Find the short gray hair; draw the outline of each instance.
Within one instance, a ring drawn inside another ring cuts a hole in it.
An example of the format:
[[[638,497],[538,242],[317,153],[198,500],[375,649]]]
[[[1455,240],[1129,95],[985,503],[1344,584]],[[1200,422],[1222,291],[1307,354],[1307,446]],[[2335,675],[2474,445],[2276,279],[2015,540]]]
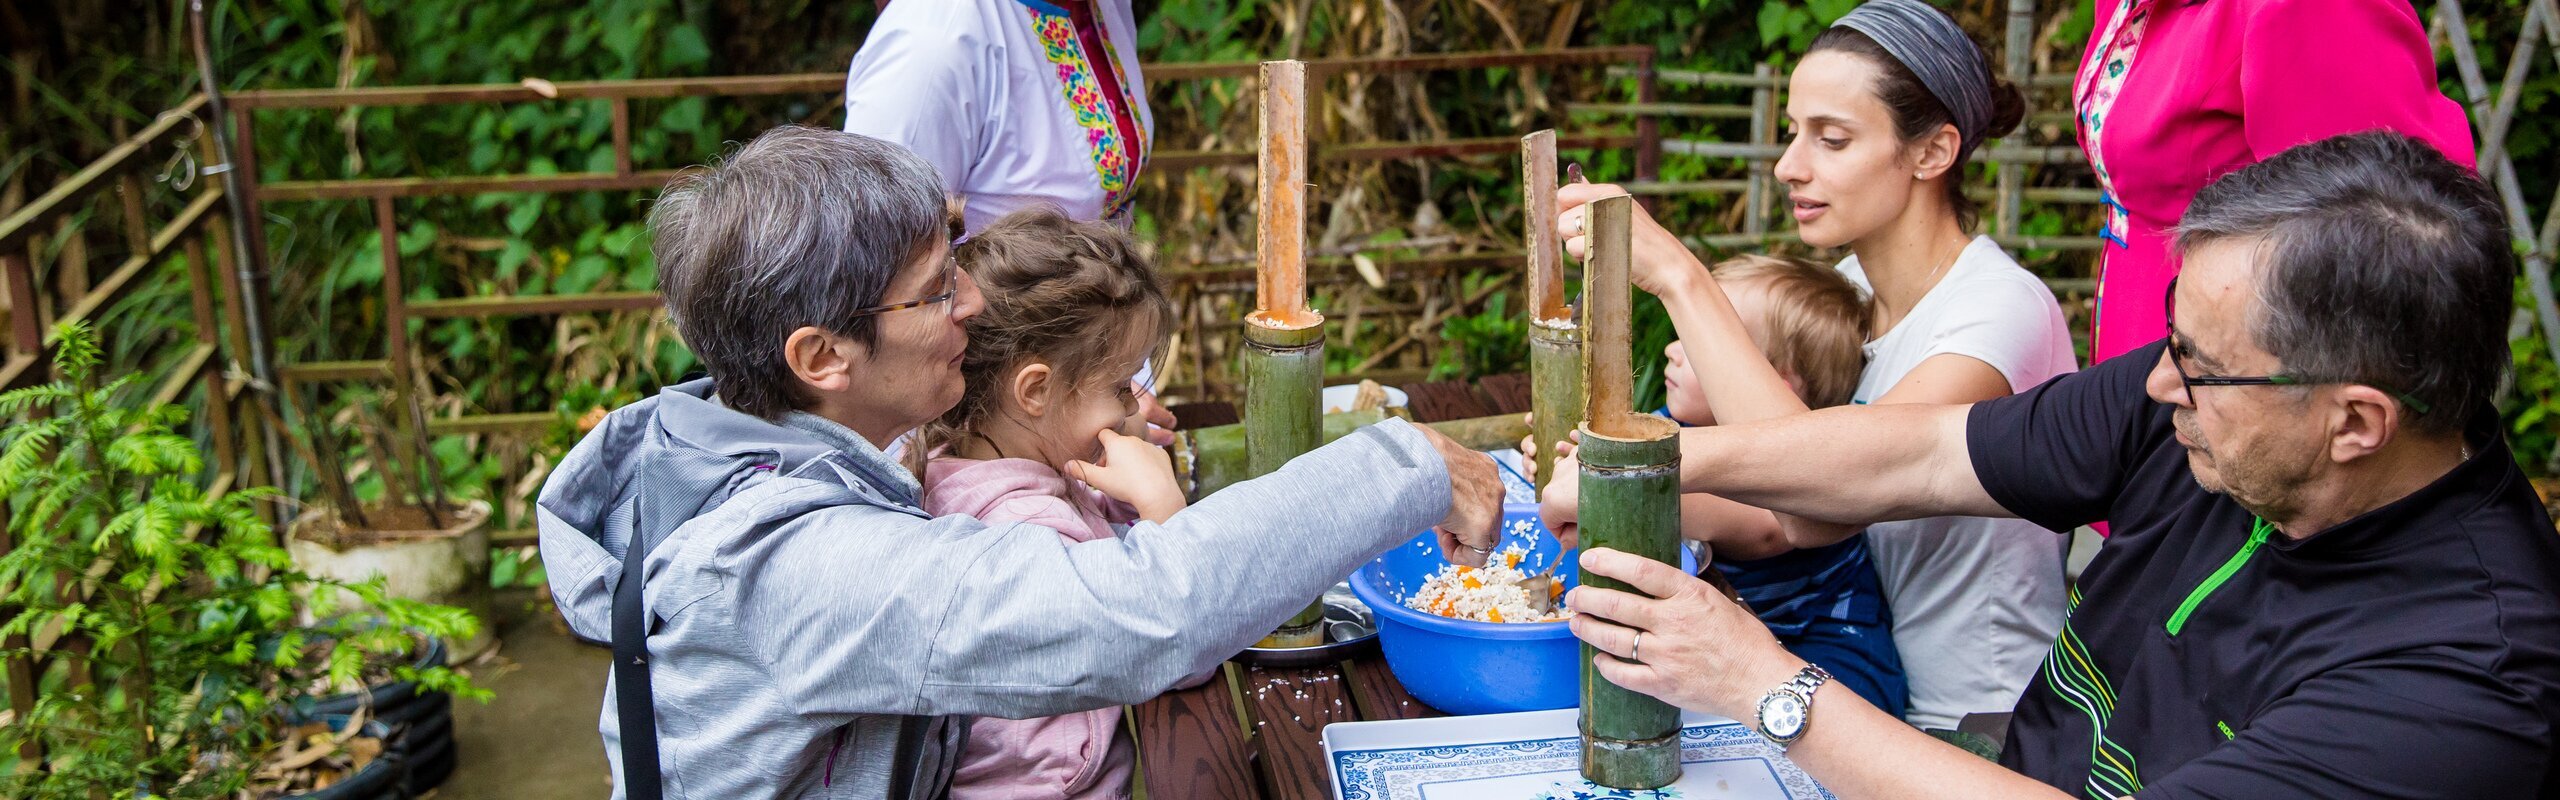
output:
[[[942,185],[932,165],[897,144],[856,134],[798,126],[781,126],[758,137],[723,159],[674,179],[648,215],[667,308],[681,335],[712,374],[724,403],[740,411],[770,420],[810,402],[783,359],[782,342],[792,330],[813,325],[870,346],[877,344],[876,320],[852,312],[883,303],[882,295],[901,267],[927,255],[947,237]]]
[[[2365,384],[2413,399],[2415,431],[2457,433],[2493,394],[2511,360],[2505,337],[2518,270],[2505,217],[2490,189],[2478,176],[2419,139],[2373,130],[2299,145],[2225,176],[2196,194],[2177,228],[2177,247],[2183,255],[2215,241],[2254,241],[2259,251],[2258,296],[2250,330],[2258,345],[2280,359],[2286,373],[2307,381]]]

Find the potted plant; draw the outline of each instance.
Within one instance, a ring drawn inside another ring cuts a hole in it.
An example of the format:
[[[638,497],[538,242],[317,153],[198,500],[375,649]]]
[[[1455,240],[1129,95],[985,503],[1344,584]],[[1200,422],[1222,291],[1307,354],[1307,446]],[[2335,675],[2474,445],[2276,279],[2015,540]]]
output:
[[[173,430],[188,414],[178,406],[125,404],[138,376],[102,380],[98,345],[84,325],[57,327],[56,382],[0,394],[0,493],[13,546],[0,560],[0,634],[29,644],[0,654],[34,668],[33,704],[0,730],[0,772],[0,796],[32,798],[151,797],[235,797],[257,784],[268,797],[307,789],[259,781],[282,751],[301,759],[315,746],[279,714],[273,700],[287,671],[312,667],[352,683],[366,661],[414,647],[418,636],[467,637],[478,623],[462,610],[389,596],[380,581],[346,582],[297,573],[256,507],[272,491],[259,487],[210,496],[196,480],[204,461],[194,440]],[[327,726],[328,755],[385,752],[387,732],[357,713]],[[402,666],[395,672],[422,687],[485,699],[488,694],[448,668]],[[398,764],[351,756],[349,769],[308,774],[306,784],[336,783]],[[366,604],[364,616],[334,613],[339,592]],[[324,622],[305,624],[306,603]]]
[[[312,461],[318,475],[323,501],[309,504],[290,524],[285,544],[296,569],[315,576],[354,582],[379,578],[392,596],[461,607],[484,619],[491,615],[489,505],[481,501],[455,502],[444,494],[442,477],[423,433],[423,420],[414,419],[402,397],[367,393],[351,398],[358,409],[392,408],[388,414],[364,413],[359,418],[395,420],[389,431],[379,424],[355,424],[370,475],[378,480],[380,490],[366,503],[348,479],[351,443],[340,443],[327,422],[308,416]],[[469,639],[447,643],[453,663],[468,663],[493,643],[492,630],[484,629]]]

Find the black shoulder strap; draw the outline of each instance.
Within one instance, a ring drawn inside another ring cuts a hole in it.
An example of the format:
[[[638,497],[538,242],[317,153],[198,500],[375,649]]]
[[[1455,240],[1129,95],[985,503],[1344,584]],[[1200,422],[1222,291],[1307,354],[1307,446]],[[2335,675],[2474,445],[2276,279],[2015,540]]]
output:
[[[624,795],[629,800],[663,800],[663,790],[656,721],[645,640],[652,626],[642,601],[643,569],[647,548],[640,533],[636,531],[624,554],[622,574],[614,592],[612,629],[613,675],[615,685]]]
[[[921,760],[921,748],[931,720],[922,716],[909,715],[900,717],[897,741],[893,752],[892,771],[886,797],[892,800],[912,800],[915,775]]]
[[[644,577],[643,566],[652,542],[646,541],[646,527],[636,526],[630,543],[626,545],[621,575],[614,592],[612,628],[613,673],[622,764],[622,787],[626,800],[663,800],[664,790],[646,641],[657,620],[647,613],[643,600]],[[902,715],[890,773],[889,798],[910,799],[931,720],[928,716]]]

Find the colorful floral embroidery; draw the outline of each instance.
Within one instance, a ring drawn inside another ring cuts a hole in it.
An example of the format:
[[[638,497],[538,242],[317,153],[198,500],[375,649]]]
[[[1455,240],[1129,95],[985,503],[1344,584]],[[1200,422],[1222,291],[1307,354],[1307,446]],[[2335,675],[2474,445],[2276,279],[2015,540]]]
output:
[[[2151,9],[2149,0],[2118,0],[2118,7],[2100,41],[2107,42],[2089,63],[2083,64],[2075,82],[2082,142],[2101,187],[2107,217],[2101,236],[2118,247],[2129,247],[2129,213],[2117,196],[2102,148],[2106,119],[2121,94],[2144,33]]]
[[[1079,126],[1085,129],[1100,187],[1105,191],[1104,217],[1117,216],[1124,207],[1144,158],[1145,122],[1134,113],[1136,102],[1126,79],[1118,81],[1120,97],[1106,99],[1102,82],[1094,74],[1095,67],[1079,39],[1072,17],[1064,10],[1044,3],[1024,2],[1024,7],[1043,47],[1045,57],[1055,67],[1063,95]],[[1130,116],[1141,142],[1124,141],[1112,104],[1115,100]],[[1102,48],[1115,75],[1125,76],[1116,54],[1108,46]]]

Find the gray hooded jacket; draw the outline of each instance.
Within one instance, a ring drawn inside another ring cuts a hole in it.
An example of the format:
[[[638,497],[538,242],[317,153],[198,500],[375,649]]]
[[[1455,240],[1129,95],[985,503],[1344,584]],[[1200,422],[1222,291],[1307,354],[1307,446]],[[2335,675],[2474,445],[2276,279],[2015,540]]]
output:
[[[538,498],[541,551],[559,609],[579,636],[608,641],[621,556],[636,536],[645,543],[643,602],[657,623],[647,639],[666,795],[671,798],[803,797],[883,798],[887,792],[901,714],[930,720],[916,792],[941,794],[971,716],[1027,718],[1146,700],[1248,646],[1358,565],[1440,520],[1451,504],[1445,464],[1419,432],[1399,420],[1371,426],[1294,461],[1278,473],[1227,488],[1159,525],[1141,522],[1122,537],[1071,545],[1046,528],[923,514],[914,477],[849,429],[805,413],[770,422],[725,408],[702,379],[615,411],[564,458]],[[600,717],[606,752],[620,776],[616,713],[610,685]]]

